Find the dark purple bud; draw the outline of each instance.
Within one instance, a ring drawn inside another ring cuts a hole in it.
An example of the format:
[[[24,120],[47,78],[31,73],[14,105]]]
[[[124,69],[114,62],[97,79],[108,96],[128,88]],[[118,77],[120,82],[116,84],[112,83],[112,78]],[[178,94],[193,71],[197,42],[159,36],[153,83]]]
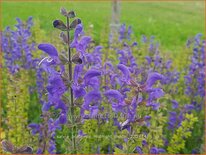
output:
[[[65,32],[61,32],[60,35],[60,37],[64,43],[68,44],[69,43],[68,38],[64,33]]]
[[[63,31],[67,31],[67,28],[63,21],[59,20],[55,20],[53,23],[54,28],[55,28],[59,29]]]
[[[82,59],[80,58],[80,54],[78,53],[77,52],[74,56],[73,54],[72,61],[74,64],[82,64]]]
[[[67,16],[67,17],[72,18],[74,18],[76,15],[74,11],[70,11]]]
[[[66,9],[62,7],[60,10],[60,13],[65,16],[67,16],[67,10]]]
[[[75,19],[70,25],[69,28],[72,29],[76,28],[77,25],[81,23],[81,20],[79,18]]]

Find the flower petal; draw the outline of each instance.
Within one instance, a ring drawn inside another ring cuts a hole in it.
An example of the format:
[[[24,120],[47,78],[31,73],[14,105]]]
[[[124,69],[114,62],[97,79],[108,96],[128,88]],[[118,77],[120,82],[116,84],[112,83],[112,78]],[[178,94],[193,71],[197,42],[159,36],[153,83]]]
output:
[[[109,90],[107,90],[104,94],[106,97],[111,98],[118,99],[116,100],[121,101],[123,98],[123,96],[119,91],[111,89]]]
[[[44,44],[39,44],[38,48],[48,54],[49,56],[54,57],[58,57],[58,53],[55,47],[51,44],[46,43]]]
[[[67,118],[66,114],[62,113],[59,118],[59,123],[62,124],[66,124],[67,120]]]
[[[160,97],[164,96],[165,93],[164,92],[161,88],[150,88],[152,89],[148,89],[147,91],[149,95],[149,100],[152,101],[154,99],[160,98]]]
[[[129,80],[130,76],[130,72],[126,66],[122,64],[118,64],[117,68],[123,73],[125,79],[128,80]]]
[[[93,69],[91,69],[88,71],[87,72],[84,77],[84,80],[87,81],[94,77],[102,75],[101,74],[101,72],[97,70]]]
[[[85,109],[88,109],[90,103],[93,101],[96,103],[100,100],[101,100],[101,93],[97,90],[92,90],[94,91],[90,91],[90,92],[86,94],[84,98],[85,102],[83,105]]]
[[[72,85],[74,86],[72,86],[75,98],[79,98],[84,96],[86,93],[85,89],[83,87]]]
[[[165,77],[164,76],[156,72],[151,72],[153,73],[149,73],[146,83],[147,87],[149,88],[153,86],[157,80],[161,80]]]
[[[83,69],[83,65],[76,65],[74,69],[74,76],[73,74],[74,83],[77,83],[78,79],[79,78],[81,74]]]

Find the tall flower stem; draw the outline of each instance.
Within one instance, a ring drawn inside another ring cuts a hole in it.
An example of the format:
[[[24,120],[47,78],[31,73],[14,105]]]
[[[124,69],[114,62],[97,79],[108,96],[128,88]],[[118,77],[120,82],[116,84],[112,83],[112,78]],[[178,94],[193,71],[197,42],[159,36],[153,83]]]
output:
[[[75,154],[76,150],[76,144],[75,139],[73,135],[74,130],[75,132],[74,119],[74,108],[73,95],[73,91],[71,85],[70,88],[70,99],[71,109],[71,113],[72,129],[72,139],[74,151]],[[70,35],[69,30],[67,30],[68,44],[68,48],[69,64],[69,81],[72,82],[72,66],[71,55],[70,40]],[[69,19],[67,16],[67,26],[69,29]]]

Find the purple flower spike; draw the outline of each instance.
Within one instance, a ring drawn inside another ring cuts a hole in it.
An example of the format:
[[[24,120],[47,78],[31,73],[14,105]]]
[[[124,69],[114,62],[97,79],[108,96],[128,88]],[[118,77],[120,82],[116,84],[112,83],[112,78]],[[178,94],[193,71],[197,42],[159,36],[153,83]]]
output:
[[[51,57],[58,57],[58,53],[55,47],[51,44],[50,44],[44,43],[46,44],[39,44],[38,48],[46,53]]]
[[[170,112],[169,115],[168,128],[170,130],[174,129],[175,126],[177,122],[177,113],[175,112]]]

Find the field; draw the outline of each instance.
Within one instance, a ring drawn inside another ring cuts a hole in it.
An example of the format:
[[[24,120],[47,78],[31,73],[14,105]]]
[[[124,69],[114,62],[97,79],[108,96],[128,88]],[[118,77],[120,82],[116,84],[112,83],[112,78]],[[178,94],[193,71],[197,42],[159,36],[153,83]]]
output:
[[[126,23],[129,25],[131,25],[139,41],[142,34],[148,36],[154,35],[159,42],[160,42],[161,46],[169,51],[174,51],[178,53],[178,50],[185,44],[187,39],[193,36],[198,33],[205,34],[204,27],[204,1],[190,2],[183,2],[122,2],[121,15],[121,23]],[[26,3],[22,2],[2,2],[2,21],[3,27],[10,25],[14,25],[16,16],[25,21],[30,15],[33,15],[34,19],[40,19],[41,21],[40,25],[42,29],[48,33],[53,31],[52,22],[55,19],[62,19],[56,11],[62,6],[66,7],[67,9],[71,9],[75,10],[77,14],[82,20],[86,30],[87,30],[90,24],[94,24],[94,32],[95,40],[99,40],[102,33],[109,33],[109,25],[111,18],[111,2],[72,2],[68,3],[62,2],[30,2]]]
[[[46,1],[31,1],[27,2],[5,1],[1,2],[1,23],[2,29],[1,38],[2,56],[0,67],[1,77],[0,82],[0,110],[1,114],[0,137],[0,153],[25,154],[143,154],[205,154],[205,148],[205,49],[206,44],[205,37],[205,1],[141,2],[120,2],[120,25],[111,31],[112,8],[116,9],[115,16],[117,21],[118,7],[115,1],[88,2],[80,1],[75,2],[57,1],[50,2]]]

